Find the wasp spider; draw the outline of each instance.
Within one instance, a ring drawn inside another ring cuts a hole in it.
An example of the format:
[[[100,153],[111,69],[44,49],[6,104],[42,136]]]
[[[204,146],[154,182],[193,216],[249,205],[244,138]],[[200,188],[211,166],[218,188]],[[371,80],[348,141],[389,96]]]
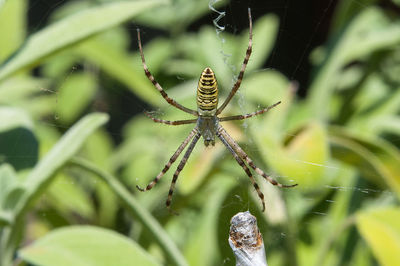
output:
[[[298,184],[290,185],[284,185],[273,179],[262,170],[258,168],[245,152],[225,130],[220,123],[224,121],[241,120],[265,113],[280,103],[280,101],[266,108],[249,114],[224,117],[218,117],[230,101],[240,87],[247,64],[252,51],[252,22],[250,9],[248,9],[249,23],[249,41],[247,51],[238,76],[237,80],[225,101],[218,108],[218,90],[217,81],[214,72],[208,67],[204,69],[200,76],[197,89],[197,111],[184,107],[168,96],[167,94],[151,74],[146,64],[142,48],[139,29],[138,32],[138,43],[144,70],[146,75],[167,102],[173,106],[185,112],[193,115],[197,117],[196,119],[172,121],[154,118],[148,113],[145,114],[155,122],[170,125],[197,124],[187,137],[181,144],[160,173],[144,188],[136,186],[140,191],[146,191],[152,189],[168,170],[191,140],[191,142],[176,170],[173,176],[166,204],[167,208],[170,210],[171,201],[177,179],[200,137],[203,137],[205,146],[211,145],[215,145],[215,136],[217,136],[231,153],[237,162],[243,169],[250,179],[262,202],[262,211],[265,210],[264,196],[252,175],[247,165],[254,169],[256,173],[262,176],[272,184],[282,188],[287,188],[296,186]]]

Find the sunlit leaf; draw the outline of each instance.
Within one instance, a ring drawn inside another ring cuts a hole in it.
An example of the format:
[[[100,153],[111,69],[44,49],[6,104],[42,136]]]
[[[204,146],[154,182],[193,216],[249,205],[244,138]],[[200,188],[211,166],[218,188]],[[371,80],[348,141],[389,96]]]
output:
[[[276,171],[281,174],[288,177],[296,183],[299,184],[301,189],[308,189],[320,186],[321,182],[327,183],[325,172],[327,168],[329,156],[329,151],[327,135],[325,128],[321,125],[317,123],[308,125],[304,130],[294,136],[286,147],[275,152],[278,153],[267,152],[268,155],[267,160]]]
[[[384,266],[391,266],[400,264],[400,222],[400,208],[387,208],[385,209],[377,209],[360,212],[357,216],[357,227],[364,239],[366,240],[380,264]]]
[[[73,226],[54,230],[47,235],[19,251],[19,256],[26,261],[38,265],[61,265],[75,265],[79,266],[96,265],[100,266],[119,265],[161,265],[152,257],[148,254],[137,244],[130,239],[115,232],[109,230],[91,226]]]
[[[27,18],[25,14],[27,11],[27,1],[23,0],[17,1],[6,1],[3,7],[0,2],[0,36],[3,36],[0,40],[0,63],[20,46],[25,36],[26,18]]]

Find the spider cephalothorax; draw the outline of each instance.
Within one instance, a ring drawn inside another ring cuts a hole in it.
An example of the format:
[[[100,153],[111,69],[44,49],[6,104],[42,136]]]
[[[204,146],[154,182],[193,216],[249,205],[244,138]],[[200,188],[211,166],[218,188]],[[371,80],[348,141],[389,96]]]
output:
[[[215,75],[211,68],[206,67],[201,74],[198,85],[197,92],[197,111],[184,107],[168,96],[157,81],[153,77],[147,67],[144,56],[141,43],[139,29],[138,32],[138,43],[144,70],[146,75],[168,103],[181,110],[197,117],[197,119],[171,121],[154,118],[150,114],[146,113],[154,122],[171,125],[196,124],[186,139],[181,144],[160,173],[144,189],[137,186],[140,191],[150,190],[161,178],[168,170],[188,144],[189,145],[173,176],[166,204],[168,209],[170,209],[171,200],[177,178],[185,165],[196,144],[201,136],[203,137],[205,146],[214,145],[216,135],[231,153],[237,162],[244,170],[250,179],[262,202],[263,212],[265,208],[264,196],[247,166],[249,166],[272,184],[284,188],[293,187],[297,185],[284,185],[273,179],[262,170],[258,168],[245,152],[225,130],[219,122],[234,120],[243,120],[266,112],[281,103],[278,102],[268,107],[249,114],[224,117],[218,117],[238,90],[242,81],[244,73],[252,51],[252,23],[250,9],[248,9],[249,23],[249,42],[245,57],[239,74],[235,83],[227,98],[219,108],[218,105],[218,87]]]

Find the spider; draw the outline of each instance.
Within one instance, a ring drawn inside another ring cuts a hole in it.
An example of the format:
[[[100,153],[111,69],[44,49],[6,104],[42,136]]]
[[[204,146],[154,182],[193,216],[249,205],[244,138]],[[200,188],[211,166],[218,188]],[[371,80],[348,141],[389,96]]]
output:
[[[169,169],[189,143],[191,141],[173,176],[166,202],[166,206],[169,211],[176,182],[180,173],[184,167],[196,144],[202,135],[205,146],[215,145],[215,137],[219,138],[248,176],[258,195],[262,203],[262,210],[264,213],[265,207],[264,196],[254,178],[247,165],[249,165],[255,172],[263,177],[273,185],[283,188],[290,188],[298,185],[284,185],[273,179],[262,170],[256,166],[246,153],[225,130],[220,123],[225,121],[240,120],[250,118],[265,113],[280,104],[280,101],[268,107],[249,114],[223,117],[217,117],[228,104],[239,88],[241,84],[246,67],[252,51],[252,21],[250,8],[248,9],[249,25],[249,43],[241,69],[236,81],[226,99],[220,107],[218,107],[218,90],[217,81],[214,73],[211,68],[207,67],[201,73],[197,89],[197,111],[185,107],[170,98],[153,76],[148,69],[143,53],[139,28],[137,31],[139,48],[144,71],[147,77],[169,104],[185,112],[197,117],[197,119],[170,121],[152,117],[149,113],[145,112],[146,115],[155,122],[170,125],[197,124],[172,156],[159,174],[144,188],[136,186],[139,191],[146,191],[152,189],[162,177]]]

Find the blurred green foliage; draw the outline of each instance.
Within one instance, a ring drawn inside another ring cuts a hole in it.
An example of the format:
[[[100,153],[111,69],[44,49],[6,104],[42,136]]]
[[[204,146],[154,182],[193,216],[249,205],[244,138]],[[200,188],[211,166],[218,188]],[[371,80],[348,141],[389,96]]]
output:
[[[36,265],[234,265],[234,260],[227,241],[230,219],[235,213],[249,209],[257,216],[267,250],[269,265],[400,265],[400,206],[400,154],[398,141],[400,133],[400,19],[380,8],[371,0],[341,1],[336,8],[329,42],[313,52],[311,58],[315,69],[306,99],[297,98],[293,84],[279,72],[269,69],[260,70],[270,53],[277,37],[279,22],[275,15],[267,15],[254,21],[254,50],[239,93],[225,113],[231,114],[248,113],[281,100],[283,103],[266,115],[241,123],[225,123],[227,129],[257,163],[284,183],[297,182],[299,187],[288,190],[277,189],[259,177],[258,182],[266,197],[267,210],[262,214],[260,203],[247,177],[221,144],[205,149],[199,144],[179,179],[172,204],[180,216],[169,215],[164,205],[169,185],[170,172],[151,192],[139,193],[133,187],[147,184],[160,170],[190,130],[190,126],[170,127],[153,123],[143,115],[137,115],[127,120],[122,132],[111,132],[103,128],[109,116],[94,111],[112,109],[114,103],[103,96],[105,90],[119,95],[121,86],[154,108],[163,110],[161,117],[169,120],[184,119],[188,116],[168,105],[144,75],[138,52],[129,50],[131,29],[121,24],[131,20],[140,25],[163,30],[168,34],[145,43],[144,52],[151,71],[172,97],[187,107],[195,109],[195,91],[198,75],[206,65],[213,68],[217,75],[223,97],[227,94],[239,69],[248,41],[248,30],[235,35],[224,32],[217,34],[212,26],[203,27],[196,33],[186,31],[189,24],[209,12],[207,1],[99,1],[69,2],[54,12],[48,24],[39,31],[28,35],[26,22],[27,0],[0,1],[0,189],[0,265],[32,263]],[[122,139],[120,143],[113,142],[115,135]],[[34,67],[39,67],[36,76],[31,72]],[[138,102],[132,102],[142,109],[147,108]]]

